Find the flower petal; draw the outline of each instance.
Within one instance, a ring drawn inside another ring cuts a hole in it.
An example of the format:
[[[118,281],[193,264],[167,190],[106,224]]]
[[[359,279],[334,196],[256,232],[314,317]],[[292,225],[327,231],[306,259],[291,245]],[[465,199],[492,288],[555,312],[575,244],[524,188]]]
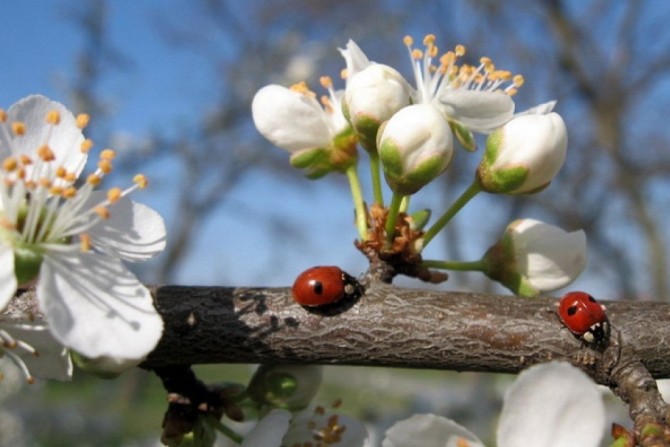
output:
[[[275,145],[292,153],[299,150],[330,146],[332,137],[325,112],[319,103],[312,97],[278,85],[269,85],[260,89],[253,98],[252,105],[252,112],[254,123],[261,134]]]
[[[554,362],[533,367],[522,372],[506,394],[497,432],[497,446],[504,447],[536,446],[551,447],[597,447],[602,437],[605,424],[605,412],[601,395],[593,381],[580,370],[565,362]]]
[[[290,420],[292,415],[288,410],[276,409],[270,412],[262,419],[258,423],[250,433],[244,439],[240,447],[280,447],[284,436],[288,430]]]
[[[87,156],[80,149],[84,139],[81,129],[76,125],[76,118],[64,105],[40,95],[32,95],[22,99],[10,107],[8,111],[8,122],[20,121],[26,125],[26,133],[22,136],[13,136],[11,143],[13,155],[25,154],[35,158],[37,149],[45,144],[49,146],[54,153],[59,166],[63,166],[67,171],[75,173],[78,177],[86,162]],[[60,114],[60,122],[56,125],[46,124],[45,120],[48,113],[55,110]],[[27,165],[26,170],[29,179],[32,167]]]
[[[116,258],[92,252],[81,253],[77,251],[63,252],[50,251],[45,253],[37,290],[38,300],[55,337],[65,345],[89,358],[108,356],[130,359],[142,359],[155,347],[162,333],[163,323],[155,309],[149,290]]]
[[[12,246],[8,244],[0,242],[0,311],[5,308],[16,292],[17,286],[17,281],[14,269],[14,254]]]
[[[381,447],[422,447],[426,446],[435,447],[458,447],[466,445],[470,447],[484,447],[483,443],[472,433],[454,421],[434,414],[418,414],[396,423],[387,431]]]
[[[15,354],[19,356],[33,376],[46,379],[63,380],[70,380],[72,375],[72,364],[68,350],[59,343],[52,335],[45,324],[21,317],[14,319],[9,313],[0,317],[0,329],[6,330],[12,337],[29,345],[36,350],[36,355],[20,348],[14,350]]]
[[[340,52],[345,60],[347,73],[347,79],[351,79],[352,76],[367,67],[370,63],[369,59],[356,43],[350,38],[345,48],[337,48]]]
[[[453,90],[445,93],[440,99],[441,106],[447,116],[473,131],[487,133],[499,128],[513,117],[515,105],[510,96],[500,91],[489,92],[468,90]]]
[[[321,433],[324,438],[332,440],[330,445],[335,445],[345,447],[364,447],[368,436],[365,428],[362,423],[355,419],[345,415],[333,413],[329,411],[324,412],[316,411],[311,412],[309,411],[304,411],[296,415],[291,422],[290,427],[283,440],[283,445],[291,446],[298,445],[310,445],[310,443],[315,443],[315,433]]]
[[[108,254],[119,257],[128,261],[143,261],[149,259],[162,251],[166,244],[166,230],[164,220],[156,211],[149,207],[131,200],[127,197],[123,197],[117,202],[110,206],[110,217],[101,221],[88,231],[94,247]],[[104,198],[104,192],[97,191],[92,193],[84,209],[101,202]]]

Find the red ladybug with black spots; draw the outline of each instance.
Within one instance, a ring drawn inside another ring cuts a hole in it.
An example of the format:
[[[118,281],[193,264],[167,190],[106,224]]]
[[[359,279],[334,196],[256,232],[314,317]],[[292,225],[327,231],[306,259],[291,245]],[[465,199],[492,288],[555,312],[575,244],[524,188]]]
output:
[[[331,305],[347,298],[352,298],[356,296],[360,293],[360,287],[356,279],[336,266],[316,266],[302,272],[296,279],[292,288],[292,294],[295,301],[303,306],[312,307],[317,307]]]
[[[566,293],[560,300],[558,306],[558,314],[562,322],[572,333],[581,338],[588,343],[601,343],[609,337],[610,331],[610,324],[606,314],[606,310],[605,306],[597,302],[594,297],[587,293],[579,291]]]

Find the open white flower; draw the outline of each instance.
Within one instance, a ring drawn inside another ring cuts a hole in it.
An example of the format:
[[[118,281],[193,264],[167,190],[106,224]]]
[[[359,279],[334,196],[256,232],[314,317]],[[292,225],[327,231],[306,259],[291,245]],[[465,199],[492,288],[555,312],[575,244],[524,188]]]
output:
[[[49,330],[47,325],[24,315],[7,314],[0,315],[0,357],[7,356],[21,370],[28,383],[33,383],[35,377],[59,380],[70,380],[72,373],[72,364],[68,350],[55,340]]]
[[[605,427],[605,412],[601,394],[594,382],[580,370],[565,362],[552,362],[532,367],[521,373],[515,382],[506,393],[497,431],[497,447],[541,446],[546,447],[598,447]],[[397,423],[387,431],[382,447],[484,447],[483,443],[474,435],[452,420],[430,414],[413,416]]]
[[[566,286],[577,278],[585,268],[587,257],[586,235],[582,230],[567,232],[560,228],[534,219],[518,219],[508,225],[501,239],[489,249],[484,258],[487,265],[486,274],[519,295],[534,296],[542,292],[549,292]]]
[[[512,118],[515,106],[511,98],[524,81],[522,75],[513,75],[510,71],[497,69],[489,57],[481,57],[479,66],[458,65],[458,59],[466,53],[464,45],[457,45],[453,51],[448,51],[440,55],[439,50],[435,43],[435,35],[429,34],[423,39],[424,51],[413,48],[413,39],[407,35],[403,40],[409,51],[416,83],[415,103],[430,103],[438,107],[449,120],[463,126],[471,131],[488,133],[504,124]],[[439,59],[438,64],[434,63],[435,58]]]
[[[91,359],[110,357],[141,361],[155,346],[161,336],[163,323],[155,308],[149,291],[125,266],[122,261],[139,261],[149,259],[165,247],[165,228],[163,220],[154,210],[129,200],[128,193],[147,185],[144,176],[136,176],[135,185],[124,190],[113,188],[105,193],[93,190],[112,169],[113,150],[103,150],[97,168],[78,188],[75,183],[85,164],[92,143],[84,138],[81,130],[87,122],[87,116],[75,117],[60,103],[36,95],[25,98],[0,115],[0,154],[3,161],[0,172],[0,309],[14,296],[17,286],[37,280],[37,299],[51,333],[63,345]]]

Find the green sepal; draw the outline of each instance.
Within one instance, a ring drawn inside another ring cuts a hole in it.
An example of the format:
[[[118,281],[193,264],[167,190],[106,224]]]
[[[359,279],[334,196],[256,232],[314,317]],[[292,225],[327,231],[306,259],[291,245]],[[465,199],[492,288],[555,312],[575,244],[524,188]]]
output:
[[[469,129],[454,121],[449,121],[450,128],[463,148],[470,152],[473,152],[477,150],[477,144],[473,132],[469,130]]]
[[[405,169],[400,151],[392,140],[388,139],[379,147],[380,153],[380,158],[387,183],[395,193],[403,195],[410,195],[415,193],[428,183],[437,177],[442,171],[442,159],[438,156],[426,158],[410,172],[405,172]]]
[[[506,232],[500,240],[487,251],[483,258],[485,267],[484,272],[489,278],[500,283],[518,296],[529,297],[534,297],[539,295],[540,291],[531,285],[527,278],[516,271],[516,265],[514,259],[514,249],[511,237]]]
[[[73,361],[81,370],[85,372],[96,376],[103,379],[114,379],[120,376],[123,372],[111,372],[100,368],[96,365],[94,360],[89,359],[78,353],[74,351],[70,351],[70,356]]]
[[[426,226],[430,219],[432,213],[430,209],[423,209],[415,212],[410,215],[411,221],[411,230],[422,230]]]
[[[359,141],[365,150],[373,153],[377,151],[377,147],[376,140],[381,123],[377,120],[368,116],[360,115],[353,120],[352,124],[358,136]]]
[[[36,249],[17,246],[14,250],[14,269],[18,285],[27,284],[37,278],[43,259],[43,255],[41,251]]]
[[[485,152],[478,168],[476,177],[483,190],[492,193],[500,193],[505,194],[514,193],[515,190],[521,187],[528,177],[529,169],[523,165],[510,166],[493,170],[492,168],[498,156],[498,151],[503,139],[503,133],[500,129],[490,134],[487,139]]]
[[[306,169],[315,165],[329,162],[328,161],[328,151],[324,148],[314,148],[312,149],[306,149],[295,152],[290,157],[290,162],[292,166],[301,169]]]

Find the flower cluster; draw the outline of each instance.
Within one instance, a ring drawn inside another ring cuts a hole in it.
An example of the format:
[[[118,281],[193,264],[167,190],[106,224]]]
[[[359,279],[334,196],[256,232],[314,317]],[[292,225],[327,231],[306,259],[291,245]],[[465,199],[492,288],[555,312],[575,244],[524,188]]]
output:
[[[536,193],[547,187],[563,165],[567,149],[567,129],[561,116],[553,111],[556,102],[551,101],[516,114],[514,96],[525,82],[523,76],[498,68],[490,57],[481,57],[476,64],[466,63],[466,48],[461,44],[441,54],[434,35],[426,35],[422,48],[416,48],[411,37],[403,39],[411,60],[413,82],[409,82],[396,68],[370,60],[357,44],[350,40],[341,52],[347,67],[343,71],[346,84],[344,90],[334,90],[331,78],[322,78],[322,84],[329,91],[320,104],[303,82],[289,89],[278,85],[266,86],[256,93],[252,106],[253,119],[260,133],[273,143],[291,153],[291,164],[306,171],[307,177],[316,178],[331,172],[344,172],[349,180],[356,213],[356,224],[360,238],[356,245],[370,258],[382,258],[399,272],[431,281],[444,277],[428,269],[459,270],[479,270],[521,295],[534,295],[563,287],[575,279],[584,269],[586,244],[582,233],[568,233],[544,223],[531,221],[535,231],[521,231],[523,224],[511,224],[504,236],[481,260],[470,262],[424,260],[422,254],[427,245],[469,201],[479,193],[514,195]],[[470,152],[477,150],[477,138],[485,139],[485,147],[471,184],[458,199],[430,224],[424,211],[419,221],[408,210],[410,198],[448,169],[454,157],[454,148],[457,143]],[[370,163],[373,201],[364,200],[356,169],[360,158],[355,150],[358,143],[364,148]],[[393,197],[385,203],[381,172]],[[525,243],[531,233],[543,241]]]
[[[163,323],[155,308],[149,291],[122,263],[148,260],[165,247],[165,227],[161,216],[149,207],[130,201],[128,194],[148,184],[144,175],[136,175],[133,186],[123,189],[115,187],[102,192],[97,188],[112,170],[115,153],[110,148],[101,151],[96,170],[78,182],[93,144],[81,132],[88,122],[87,115],[75,116],[61,104],[35,94],[21,100],[6,111],[0,110],[0,266],[0,309],[6,307],[19,287],[36,283],[37,301],[47,326],[23,315],[5,313],[0,321],[1,348],[24,369],[28,378],[32,380],[25,353],[44,357],[45,351],[40,346],[47,343],[56,356],[63,356],[63,346],[75,352],[82,365],[108,372],[118,372],[141,361],[156,344],[162,332]],[[41,375],[40,367],[35,367],[35,373]],[[70,366],[64,365],[65,376]]]

